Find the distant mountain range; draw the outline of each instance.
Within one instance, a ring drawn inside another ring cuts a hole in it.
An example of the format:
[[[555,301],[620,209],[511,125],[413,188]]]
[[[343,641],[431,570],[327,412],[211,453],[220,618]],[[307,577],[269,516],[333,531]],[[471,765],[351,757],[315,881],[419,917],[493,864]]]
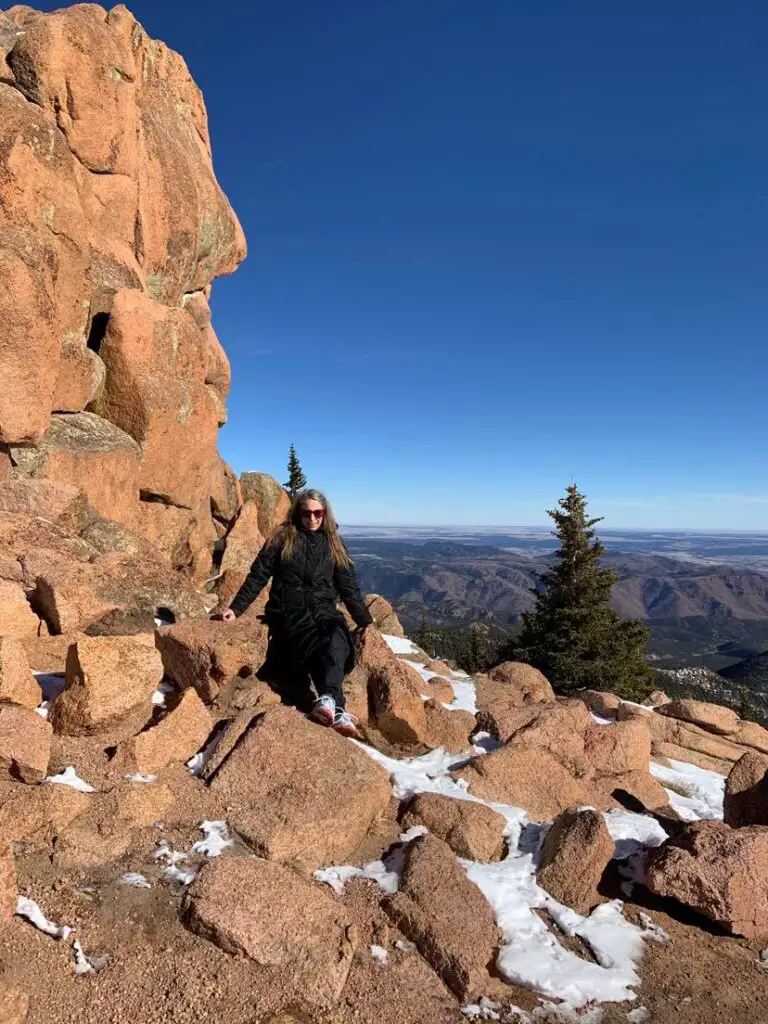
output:
[[[768,648],[768,572],[760,571],[766,563],[768,539],[725,535],[719,548],[716,535],[686,535],[684,551],[678,551],[679,537],[636,534],[629,539],[614,541],[604,560],[621,576],[613,595],[613,604],[621,616],[647,619],[653,634],[648,656],[661,667],[699,665],[718,670]],[[522,613],[532,607],[536,576],[549,562],[554,543],[543,531],[537,536],[471,534],[460,539],[360,536],[349,530],[346,535],[364,590],[379,592],[392,601],[407,629],[417,628],[423,617],[440,626],[463,625],[478,619],[514,631]],[[653,553],[653,543],[671,553]],[[704,558],[697,553],[697,545],[707,550]]]

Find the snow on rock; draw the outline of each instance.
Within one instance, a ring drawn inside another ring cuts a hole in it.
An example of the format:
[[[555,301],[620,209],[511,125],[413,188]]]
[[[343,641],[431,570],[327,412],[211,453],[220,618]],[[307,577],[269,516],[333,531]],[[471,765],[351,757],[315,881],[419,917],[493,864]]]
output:
[[[177,688],[174,684],[168,681],[161,681],[152,695],[152,701],[153,705],[163,708],[167,707],[166,706],[168,696],[176,692]]]
[[[398,655],[419,654],[420,650],[413,642],[408,639],[403,637],[399,637],[387,634],[382,634],[382,637],[392,652]]]
[[[68,926],[58,926],[46,917],[37,903],[33,900],[20,894],[17,899],[15,914],[28,920],[32,925],[45,934],[57,940],[66,940],[72,933],[73,929]]]
[[[406,846],[416,837],[425,833],[426,829],[421,826],[415,826],[400,835],[400,844],[395,846],[383,860],[375,861],[361,867],[346,865],[333,866],[316,870],[313,874],[318,881],[326,883],[339,895],[343,893],[346,882],[353,878],[364,878],[374,882],[386,893],[393,894],[397,892],[404,867]]]
[[[382,964],[388,963],[388,951],[383,947],[377,944],[371,944],[370,949],[371,955],[373,959]]]
[[[220,729],[215,732],[206,746],[185,763],[191,775],[195,777],[200,777],[206,765],[211,758],[219,744],[224,734],[225,729]]]
[[[504,861],[489,864],[461,861],[469,879],[478,886],[492,906],[503,935],[497,961],[499,972],[506,981],[530,987],[578,1008],[588,1002],[621,1001],[634,999],[633,987],[640,983],[635,968],[643,949],[642,931],[622,918],[620,902],[616,901],[598,907],[586,918],[559,904],[536,884],[533,856],[512,851]],[[592,950],[597,963],[585,960],[564,948],[542,919],[534,912],[534,908],[546,908],[566,934],[582,938]]]
[[[461,767],[467,759],[448,754],[440,747],[422,756],[395,760],[370,747],[360,744],[361,748],[372,758],[388,770],[393,784],[394,793],[397,798],[403,800],[420,793],[432,792],[468,801],[482,803],[501,814],[508,820],[505,835],[518,837],[526,818],[525,812],[520,808],[486,801],[469,794],[466,781],[453,778],[446,774],[451,767]]]
[[[477,885],[492,907],[503,938],[496,963],[502,979],[522,985],[560,1002],[546,1003],[530,1012],[505,1007],[505,1020],[512,1014],[527,1024],[543,1020],[598,1024],[603,1013],[598,1004],[586,1009],[587,1004],[634,1000],[639,978],[636,967],[642,955],[645,940],[664,941],[667,936],[648,915],[641,916],[640,928],[623,918],[621,900],[600,904],[586,917],[560,904],[537,884],[536,859],[546,826],[530,826],[522,809],[483,800],[470,794],[465,783],[452,777],[449,772],[465,761],[437,748],[422,756],[395,760],[364,744],[360,748],[389,772],[395,797],[403,801],[419,793],[435,793],[461,800],[480,802],[505,816],[508,852],[504,861],[489,863],[459,860],[470,881]],[[651,764],[651,772],[663,783],[674,788],[669,797],[673,807],[696,817],[722,817],[723,778],[694,766],[675,762],[670,769]],[[662,844],[667,837],[661,825],[650,815],[615,809],[604,814],[625,879],[643,880],[645,850]],[[384,859],[360,868],[347,865],[319,869],[314,876],[341,893],[347,880],[356,876],[373,880],[388,893],[397,892],[407,847],[399,844]],[[451,706],[476,713],[474,680],[454,672],[451,682],[457,696]],[[585,959],[563,946],[537,910],[545,910],[565,935],[582,939],[595,959]],[[469,1020],[500,1019],[499,1007],[485,999],[461,1009]],[[401,638],[385,637],[390,649],[399,655],[413,653],[414,645]],[[488,734],[475,736],[474,754],[480,757],[494,746]],[[608,727],[614,722],[592,715],[597,724]],[[638,1022],[644,1019],[639,1011],[633,1019]]]
[[[118,880],[118,884],[131,887],[140,888],[151,888],[151,884],[144,875],[136,872],[130,872],[125,874]]]
[[[501,1014],[498,1012],[501,1008],[500,1004],[494,1002],[486,997],[481,997],[478,1003],[465,1005],[460,1008],[463,1015],[471,1020],[493,1020],[497,1021],[501,1020]]]
[[[672,808],[685,820],[713,819],[722,820],[725,777],[719,774],[685,762],[670,759],[670,766],[650,762],[650,773],[665,786]]]
[[[157,782],[157,776],[149,774],[136,773],[123,776],[128,782],[139,784],[152,784]]]
[[[666,840],[667,834],[655,819],[647,815],[621,810],[604,812],[604,817],[610,833],[616,845],[614,859],[624,859],[650,846],[659,846]]]
[[[73,941],[74,964],[74,969],[76,974],[83,974],[96,973],[96,968],[87,958],[78,939]]]
[[[204,833],[204,838],[194,843],[192,847],[193,852],[202,854],[209,858],[218,857],[225,849],[234,845],[234,838],[230,835],[226,821],[211,821],[205,820],[200,823],[199,828]]]
[[[645,912],[641,911],[638,916],[640,921],[643,926],[645,937],[658,942],[664,942],[669,940],[669,934],[659,925]]]
[[[91,793],[95,792],[94,787],[78,777],[73,767],[69,765],[56,775],[47,777],[43,780],[43,784],[56,784],[67,785],[74,789],[84,793]]]
[[[184,885],[189,885],[195,878],[198,870],[192,867],[185,869],[178,866],[188,860],[188,853],[173,850],[166,841],[162,841],[152,855],[152,859],[159,862],[163,865],[163,872],[172,880],[177,881]]]
[[[452,703],[444,705],[450,710],[465,710],[472,714],[476,714],[478,710],[476,703],[476,689],[474,681],[469,677],[455,677],[450,680],[455,695]]]

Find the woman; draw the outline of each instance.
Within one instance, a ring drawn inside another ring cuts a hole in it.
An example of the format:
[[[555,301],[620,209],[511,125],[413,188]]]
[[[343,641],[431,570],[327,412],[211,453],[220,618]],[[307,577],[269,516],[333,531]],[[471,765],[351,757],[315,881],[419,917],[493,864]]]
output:
[[[245,581],[222,618],[228,622],[244,613],[272,577],[272,585],[264,616],[270,632],[267,663],[279,663],[292,672],[297,684],[309,674],[318,694],[309,714],[312,719],[347,736],[357,735],[353,716],[346,712],[342,685],[345,676],[354,666],[354,652],[344,617],[337,608],[338,596],[342,599],[358,628],[365,629],[373,621],[362,599],[350,557],[342,541],[330,506],[324,495],[315,490],[305,490],[294,500],[287,521],[278,527],[264,545],[252,565]]]

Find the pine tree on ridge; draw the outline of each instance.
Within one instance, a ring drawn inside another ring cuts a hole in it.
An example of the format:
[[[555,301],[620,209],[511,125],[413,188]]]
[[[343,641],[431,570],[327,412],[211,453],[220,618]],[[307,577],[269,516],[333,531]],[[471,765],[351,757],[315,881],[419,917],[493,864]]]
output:
[[[289,455],[287,466],[289,477],[283,485],[292,501],[299,492],[305,488],[307,484],[307,479],[303,471],[293,444],[290,444]]]
[[[560,546],[555,553],[555,563],[540,575],[534,611],[523,614],[523,629],[501,652],[501,659],[524,661],[536,667],[546,675],[556,692],[568,695],[585,688],[611,691],[624,698],[637,699],[646,696],[653,687],[651,669],[642,658],[642,651],[651,631],[639,620],[622,620],[610,606],[611,591],[620,576],[598,563],[605,549],[593,529],[602,518],[586,518],[586,499],[572,482],[567,489],[566,496],[558,500],[558,508],[547,512],[554,522]]]

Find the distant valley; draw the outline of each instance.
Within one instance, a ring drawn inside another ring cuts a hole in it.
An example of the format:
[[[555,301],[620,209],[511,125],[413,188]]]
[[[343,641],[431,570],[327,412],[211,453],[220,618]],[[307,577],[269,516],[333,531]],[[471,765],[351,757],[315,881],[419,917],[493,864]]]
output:
[[[659,667],[700,666],[719,670],[768,649],[768,534],[653,533],[600,531],[607,550],[605,560],[621,577],[614,590],[613,603],[620,616],[646,618],[652,631],[647,657]],[[544,529],[512,531],[348,527],[344,531],[364,590],[382,593],[394,604],[407,629],[416,630],[423,618],[442,626],[461,626],[479,620],[514,632],[523,612],[533,607],[532,591],[537,573],[545,567],[557,543]]]

